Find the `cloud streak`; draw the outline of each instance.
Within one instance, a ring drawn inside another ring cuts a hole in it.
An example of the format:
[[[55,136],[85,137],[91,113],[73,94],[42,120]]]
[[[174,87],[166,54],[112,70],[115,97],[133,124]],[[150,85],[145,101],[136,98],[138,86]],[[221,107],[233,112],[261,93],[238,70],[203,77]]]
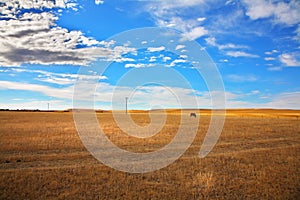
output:
[[[18,82],[4,81],[0,81],[0,89],[3,90],[19,90],[35,92],[41,93],[48,96],[57,98],[62,99],[71,99],[73,95],[73,88],[72,86],[63,88],[55,88],[47,86],[35,84],[26,83]]]
[[[159,46],[161,47],[149,47],[146,49],[150,52],[157,52],[165,50],[165,47],[163,46]]]
[[[246,53],[248,52],[238,51],[230,51],[226,52],[226,55],[233,57],[243,57],[254,58],[258,58],[259,56],[254,54]]]
[[[227,78],[229,81],[236,82],[253,82],[258,80],[258,77],[257,77],[253,75],[249,75],[243,76],[244,75],[230,74],[232,75],[228,75]]]
[[[129,104],[130,109],[150,109],[154,106],[158,106],[165,108],[212,108],[211,101],[211,97],[212,93],[219,93],[216,91],[198,91],[191,89],[176,87],[152,86],[143,86],[136,89],[124,86],[118,86],[116,91],[116,87],[107,83],[99,83],[96,91],[90,89],[95,87],[90,83],[92,82],[86,82],[86,84],[80,85],[81,89],[87,93],[79,97],[81,100],[91,102],[91,97],[95,98],[95,102],[105,102],[109,104],[104,107],[107,109],[111,109],[113,95],[114,97],[115,105],[114,109],[122,109],[123,105],[118,102],[123,102],[125,96],[130,97]],[[225,92],[226,102],[227,108],[275,108],[296,109],[300,109],[300,92],[296,92],[280,93],[269,97],[265,102],[261,103],[250,102],[246,100],[243,100],[244,95],[229,92]],[[35,84],[30,84],[18,82],[0,81],[0,90],[4,90],[8,89],[13,90],[21,90],[41,93],[50,97],[60,99],[54,101],[69,102],[73,97],[73,86],[58,89],[52,87]],[[249,93],[249,95],[263,95],[257,90]],[[0,108],[7,108],[8,104],[1,104]],[[60,105],[58,108],[65,109],[71,108]],[[45,107],[36,107],[34,109],[41,109]],[[18,103],[15,105],[22,105],[22,103]],[[27,101],[26,105],[31,105]],[[25,107],[17,107],[21,109]],[[101,109],[101,106],[96,109]],[[38,102],[34,100],[31,102]],[[194,104],[196,100],[197,105]],[[41,105],[44,106],[45,102]]]
[[[208,45],[216,47],[221,50],[228,49],[246,49],[250,47],[243,45],[238,45],[230,43],[224,44],[219,44],[216,42],[216,38],[212,37],[209,37],[205,39],[205,40]]]
[[[148,12],[152,17],[157,25],[161,27],[170,27],[178,29],[182,32],[183,40],[194,40],[202,37],[208,34],[208,30],[202,25],[206,18],[200,17],[193,19],[186,19],[184,16],[186,9],[194,7],[198,7],[205,4],[205,1],[201,0],[197,0],[183,1],[177,0],[173,1],[169,0],[164,1],[162,0],[153,1],[147,2],[146,7],[145,5],[144,11]]]

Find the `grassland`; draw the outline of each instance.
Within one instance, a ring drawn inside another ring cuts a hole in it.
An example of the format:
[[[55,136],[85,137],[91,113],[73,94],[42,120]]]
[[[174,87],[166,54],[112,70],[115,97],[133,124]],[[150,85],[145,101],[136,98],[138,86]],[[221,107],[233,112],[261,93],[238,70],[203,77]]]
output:
[[[199,128],[194,142],[182,157],[167,167],[157,171],[141,174],[133,174],[117,171],[102,164],[93,157],[84,147],[77,134],[73,119],[72,112],[0,112],[0,199],[298,199],[300,194],[300,111],[280,110],[257,110],[231,110],[227,111],[226,121],[221,135],[217,144],[207,157],[201,159],[197,157],[210,121],[210,110],[195,111],[201,114]],[[98,112],[97,116],[101,126],[105,133],[115,144],[128,151],[141,152],[155,151],[171,141],[176,133],[181,116],[177,110],[169,110],[165,126],[158,134],[150,138],[142,139],[134,138],[123,133],[114,121],[111,112]],[[141,126],[145,126],[151,122],[147,112],[131,111],[131,115],[134,121]],[[182,114],[187,114],[191,111],[186,111]]]

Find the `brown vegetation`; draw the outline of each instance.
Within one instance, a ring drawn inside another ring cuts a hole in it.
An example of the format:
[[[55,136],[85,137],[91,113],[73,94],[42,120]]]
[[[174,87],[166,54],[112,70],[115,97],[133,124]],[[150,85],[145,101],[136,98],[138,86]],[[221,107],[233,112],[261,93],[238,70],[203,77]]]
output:
[[[133,174],[116,171],[102,164],[90,155],[80,140],[73,121],[72,112],[0,112],[0,199],[247,199],[297,199],[300,195],[300,112],[288,110],[232,110],[228,110],[224,128],[217,144],[207,157],[201,159],[197,156],[210,121],[210,110],[200,110],[200,126],[194,142],[182,157],[167,167],[150,173],[140,174]],[[111,112],[101,112],[97,113],[100,124],[107,136],[116,144],[126,150],[137,152],[144,152],[155,151],[171,141],[176,133],[180,119],[179,110],[169,110],[165,127],[156,135],[150,138],[140,139],[129,136],[121,131],[114,121]],[[146,126],[151,122],[147,112],[132,112],[131,115],[134,121],[141,126]],[[188,114],[195,111],[182,111],[182,114]]]

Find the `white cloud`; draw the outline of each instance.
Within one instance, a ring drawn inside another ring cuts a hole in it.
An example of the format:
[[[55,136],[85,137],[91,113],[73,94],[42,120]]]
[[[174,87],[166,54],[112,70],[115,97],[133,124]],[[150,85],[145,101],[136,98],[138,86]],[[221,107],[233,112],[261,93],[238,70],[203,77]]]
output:
[[[255,95],[260,94],[260,91],[258,90],[254,90],[250,92],[250,95]]]
[[[165,47],[163,46],[159,46],[161,47],[149,47],[146,49],[150,52],[157,52],[165,50]]]
[[[201,26],[193,28],[187,32],[183,33],[183,39],[186,40],[194,40],[208,34],[208,32],[204,27]]]
[[[202,18],[197,18],[197,21],[202,22],[206,20],[206,18],[204,17],[200,17]]]
[[[249,46],[241,45],[237,45],[230,43],[222,45],[218,45],[218,48],[221,49],[247,49],[248,47]]]
[[[284,92],[286,93],[281,93],[274,96],[270,102],[266,104],[267,106],[268,107],[286,109],[300,109],[300,92]]]
[[[253,75],[249,75],[243,76],[245,75],[230,74],[232,75],[228,75],[227,78],[229,81],[236,82],[253,82],[258,80],[258,77],[257,77]]]
[[[269,56],[273,55],[278,53],[279,51],[275,49],[274,49],[270,51],[266,51],[265,54]]]
[[[232,57],[246,57],[253,58],[257,58],[260,56],[253,54],[248,53],[241,51],[229,51],[225,54]]]
[[[294,25],[300,22],[300,2],[298,1],[288,1],[290,2],[275,1],[275,2],[263,0],[244,0],[245,3],[247,7],[246,15],[248,15],[251,19],[256,20],[262,18],[268,18],[273,17],[274,22],[277,23],[281,23],[289,25]]]
[[[221,50],[226,49],[247,49],[248,47],[249,46],[241,45],[236,45],[231,43],[225,44],[222,45],[217,43],[216,40],[217,39],[213,37],[209,37],[205,39],[205,40],[208,45],[216,47]]]
[[[103,41],[105,40],[99,42],[99,44],[103,46],[108,48],[109,47],[113,46],[113,45],[117,42],[113,40],[107,41]]]
[[[73,88],[72,86],[63,88],[54,88],[42,85],[25,83],[17,82],[4,81],[0,81],[0,89],[18,90],[22,90],[29,91],[38,92],[52,97],[64,99],[67,98],[67,99],[71,99],[73,95]]]
[[[156,57],[155,56],[151,56],[149,60],[149,62],[155,62],[156,61]]]
[[[225,4],[226,5],[232,4],[234,1],[232,0],[227,0]]]
[[[284,53],[286,54],[282,54],[279,56],[279,60],[286,66],[291,67],[300,67],[300,59],[299,59],[300,57],[295,54],[290,54]]]
[[[115,46],[110,49],[106,49],[109,53],[110,58],[112,59],[121,58],[123,54],[132,53],[136,53],[136,49],[131,47],[125,46]],[[108,57],[107,55],[106,57]]]
[[[51,73],[51,76],[45,76],[47,77],[40,76],[37,78],[34,79],[44,82],[53,83],[60,85],[72,85],[76,83],[77,79],[77,78],[81,80],[90,81],[106,80],[107,78],[106,76],[90,75],[86,75],[68,74],[63,74]]]
[[[244,1],[248,7],[246,14],[247,15],[252,19],[256,20],[257,19],[262,18],[266,18],[272,16],[274,8],[273,4],[264,0],[244,0]]]
[[[174,0],[176,1],[170,0],[161,0],[157,1],[151,1],[147,2],[146,7],[145,5],[144,11],[148,12],[152,17],[157,25],[161,27],[173,27],[179,30],[183,33],[183,40],[193,40],[208,34],[208,30],[207,30],[200,24],[207,18],[192,18],[188,19],[185,17],[186,13],[186,9],[197,6],[199,9],[204,3],[205,5],[205,0]]]
[[[275,60],[275,58],[273,57],[265,57],[264,60],[269,61]]]
[[[221,59],[220,62],[223,62],[226,63],[230,61],[227,59]]]
[[[117,62],[133,62],[136,60],[132,58],[118,57],[120,58],[115,58],[114,61]]]
[[[184,59],[176,59],[172,61],[169,65],[171,67],[173,67],[177,65],[175,64],[185,63],[188,61]]]
[[[280,67],[270,67],[266,69],[269,71],[281,71],[283,69]]]
[[[195,103],[196,100],[201,100],[202,105],[210,106],[210,95],[202,95],[202,97],[197,97],[193,96],[195,90],[176,87],[156,86],[143,86],[138,89],[131,88],[123,86],[116,87],[106,83],[99,83],[96,92],[94,89],[94,84],[87,83],[85,84],[78,84],[77,89],[84,91],[82,95],[77,96],[76,100],[85,100],[89,102],[91,101],[91,97],[95,97],[96,102],[101,102],[112,103],[113,98],[117,105],[118,103],[123,101],[125,95],[130,97],[130,108],[143,108],[150,109],[152,105],[160,105],[163,107],[194,107],[198,107]],[[16,82],[0,81],[0,90],[6,89],[13,90],[21,90],[41,93],[54,98],[58,98],[65,101],[73,99],[73,87],[55,88],[50,87],[41,85]],[[11,106],[2,104],[0,107],[6,108]],[[19,104],[20,108],[24,108],[25,105]],[[178,105],[178,97],[182,101]],[[123,103],[122,104],[119,109],[123,109]],[[70,107],[66,107],[61,109],[71,108]],[[38,108],[35,105],[34,109]],[[44,101],[43,105],[46,103]]]
[[[265,52],[266,55],[272,55],[272,52],[266,51],[268,52]]]
[[[95,0],[95,4],[97,5],[102,4],[105,2],[102,0]]]
[[[104,105],[106,109],[111,109],[111,104],[113,96],[115,96],[114,100],[118,102],[123,102],[126,95],[130,97],[129,105],[130,109],[151,109],[153,105],[159,105],[164,108],[180,107],[185,108],[192,108],[201,107],[210,108],[212,107],[211,96],[213,95],[218,96],[219,92],[215,91],[210,92],[204,91],[194,91],[196,90],[177,87],[153,86],[143,86],[136,90],[136,89],[123,86],[118,86],[118,92],[114,94],[116,87],[107,83],[99,83],[99,84],[95,93],[94,85],[86,84],[79,87],[86,93],[78,97],[80,99],[90,101],[90,97],[95,97],[97,108],[98,109],[104,108],[101,103],[109,103],[109,105]],[[55,88],[35,84],[31,84],[16,82],[0,81],[0,89],[21,90],[37,92],[47,95],[47,96],[60,99],[61,100],[49,101],[37,101],[28,99],[27,102],[22,102],[6,104],[0,104],[0,108],[8,108],[15,109],[19,108],[36,109],[47,109],[46,105],[50,102],[51,109],[66,109],[72,106],[69,100],[73,99],[73,87]],[[300,109],[300,92],[296,92],[282,93],[270,96],[266,98],[262,96],[267,101],[263,103],[257,103],[249,102],[246,100],[241,100],[245,95],[225,91],[226,103],[227,108],[275,108]],[[262,93],[258,90],[254,90],[246,95],[259,95]],[[123,103],[118,109],[123,109]]]
[[[180,59],[176,59],[172,62],[175,63],[186,63],[187,61],[188,60]]]
[[[46,96],[63,100],[72,100],[74,96],[74,86],[56,88],[43,85],[18,82],[4,81],[0,81],[0,90],[17,90],[35,92],[46,95]],[[76,90],[83,92],[76,95],[76,100],[91,101],[95,97],[99,101],[107,102],[111,102],[113,92],[115,87],[103,82],[98,83],[97,90],[95,93],[95,85],[97,82],[93,81],[85,80],[79,83],[76,87]]]
[[[111,47],[114,43],[114,41],[104,42],[100,42],[92,38],[87,37],[80,31],[70,31],[55,24],[59,17],[52,12],[44,11],[46,7],[50,9],[59,8],[73,8],[77,5],[69,1],[53,1],[47,0],[29,1],[4,1],[0,9],[1,12],[7,20],[0,20],[0,46],[2,47],[0,50],[0,66],[19,66],[24,63],[35,64],[41,64],[45,65],[56,64],[85,65],[91,61],[99,57],[107,58],[111,59],[116,58],[120,58],[122,54],[131,50],[127,47]],[[40,12],[36,12],[29,10],[32,8],[42,11]],[[24,13],[20,13],[23,8],[27,9]],[[81,45],[81,49],[77,47]]]
[[[16,18],[15,17],[16,14],[20,13],[20,9],[33,9],[31,8],[38,9],[49,8],[47,9],[55,8],[59,8],[74,7],[77,5],[67,0],[58,0],[56,1],[48,0],[3,0],[0,2],[3,3],[0,8],[1,14],[5,16],[2,17],[12,18]]]
[[[189,57],[186,55],[180,55],[179,58],[186,59]]]
[[[57,73],[40,70],[32,70],[21,68],[11,68],[6,72],[17,73],[29,73],[36,74],[36,78],[33,79],[43,82],[54,83],[60,85],[71,85],[75,83],[77,79],[84,80],[105,80],[108,78],[105,76],[100,76],[92,72],[89,73],[91,73],[90,75],[86,75],[80,74],[81,75],[76,74],[62,73]]]
[[[153,64],[149,64],[139,63],[135,64],[131,63],[127,63],[126,65],[125,63],[125,68],[137,68],[152,67],[156,65]]]
[[[165,56],[164,55],[163,60],[164,62],[168,62],[166,61],[173,59],[171,57]]]
[[[231,99],[227,99],[226,103],[226,107],[229,108],[264,108],[285,109],[300,109],[300,100],[299,102],[300,96],[300,92],[291,92],[287,93],[281,93],[274,95],[260,96],[261,99],[265,99],[263,103],[250,102],[246,100],[240,100],[239,95],[238,95]],[[253,91],[250,93],[255,93],[255,95],[258,95],[262,93],[259,91]],[[229,94],[233,94],[235,93],[231,93]]]
[[[185,45],[177,45],[175,49],[176,50],[182,49],[185,48]]]
[[[258,35],[260,34],[258,29],[248,29],[251,28],[244,24],[246,23],[244,15],[245,17],[244,10],[239,6],[241,6],[239,1],[235,1],[237,5],[240,5],[237,7],[233,6],[227,11],[227,6],[223,6],[224,8],[221,12],[217,12],[213,14],[208,16],[209,20],[205,25],[208,29],[210,33],[210,36],[217,37],[218,39],[219,40],[227,37],[233,34],[234,32],[235,37],[242,38],[244,38],[245,34]],[[215,10],[215,1],[212,1],[210,8],[211,10]],[[244,42],[243,40],[239,40],[239,42]],[[219,5],[217,6],[221,6],[223,5]]]
[[[74,84],[76,81],[76,79],[67,78],[57,77],[38,77],[40,78],[36,78],[34,79],[42,82],[52,83],[62,85],[67,85]]]
[[[205,38],[206,43],[212,46],[217,46],[216,39],[217,38],[211,37],[207,37],[209,38]]]

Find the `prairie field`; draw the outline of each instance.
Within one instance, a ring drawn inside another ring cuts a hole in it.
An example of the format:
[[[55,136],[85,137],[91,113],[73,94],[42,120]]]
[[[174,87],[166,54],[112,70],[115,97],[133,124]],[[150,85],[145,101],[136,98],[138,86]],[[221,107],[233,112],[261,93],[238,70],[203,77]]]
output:
[[[182,117],[190,112],[196,112],[199,119],[199,127],[194,141],[180,158],[165,168],[147,173],[130,173],[118,171],[103,164],[92,156],[90,152],[86,150],[77,133],[73,118],[72,112],[38,112],[0,111],[0,199],[150,199],[300,199],[300,110],[235,109],[237,110],[227,110],[224,127],[217,143],[211,152],[204,158],[199,158],[198,154],[211,120],[211,110],[186,111],[174,110],[168,110],[164,126],[158,134],[148,138],[136,138],[125,133],[118,127],[110,111],[96,112],[100,127],[109,139],[119,147],[128,151],[143,153],[155,151],[162,148],[172,140],[176,134]],[[137,125],[146,127],[151,121],[148,111],[130,111],[129,115]]]

